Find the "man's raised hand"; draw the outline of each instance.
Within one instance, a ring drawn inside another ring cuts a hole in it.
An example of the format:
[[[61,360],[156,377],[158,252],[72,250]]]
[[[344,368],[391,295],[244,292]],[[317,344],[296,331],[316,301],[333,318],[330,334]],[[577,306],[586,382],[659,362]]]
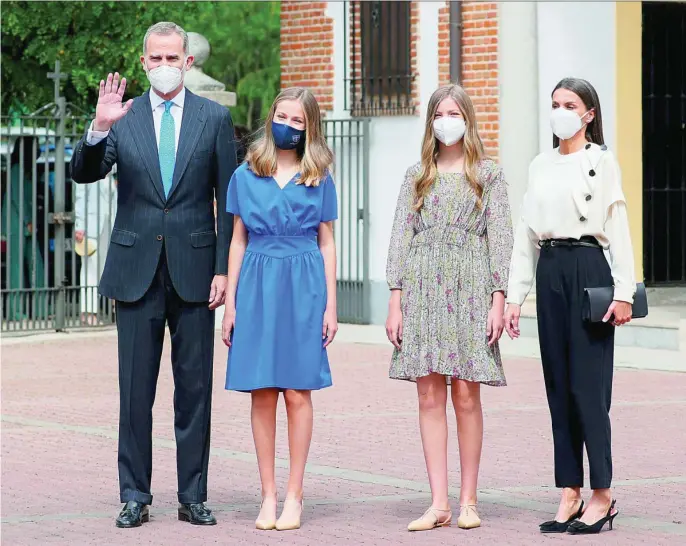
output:
[[[106,81],[101,79],[99,89],[99,93],[93,130],[107,132],[114,123],[123,117],[130,109],[133,103],[133,99],[128,100],[126,103],[122,103],[124,94],[126,87],[126,78],[120,79],[119,73],[109,73]]]

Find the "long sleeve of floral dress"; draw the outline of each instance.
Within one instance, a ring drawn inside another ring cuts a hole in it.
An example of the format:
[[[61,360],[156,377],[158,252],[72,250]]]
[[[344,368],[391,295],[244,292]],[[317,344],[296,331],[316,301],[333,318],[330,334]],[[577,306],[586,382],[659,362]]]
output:
[[[486,231],[491,279],[491,293],[502,291],[506,296],[509,269],[513,244],[513,235],[512,222],[506,183],[502,169],[497,168],[491,179],[484,196],[486,224]]]
[[[402,289],[402,281],[405,266],[415,232],[415,222],[416,212],[413,207],[414,187],[414,180],[418,169],[414,166],[408,169],[398,197],[389,247],[386,273],[389,290]]]

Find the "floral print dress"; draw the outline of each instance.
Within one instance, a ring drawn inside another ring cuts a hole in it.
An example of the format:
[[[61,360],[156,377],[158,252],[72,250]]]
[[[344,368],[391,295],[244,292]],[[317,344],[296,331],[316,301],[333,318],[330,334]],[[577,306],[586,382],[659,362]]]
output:
[[[387,280],[390,289],[402,289],[401,306],[403,318],[402,350],[394,352],[389,374],[391,378],[415,381],[419,377],[435,373],[444,375],[448,383],[454,378],[497,386],[506,385],[498,343],[489,347],[487,337],[487,319],[493,292],[506,290],[513,238],[510,212],[506,184],[501,168],[493,160],[483,160],[478,169],[478,179],[483,188],[482,205],[477,207],[477,197],[462,173],[439,173],[419,213],[414,210],[414,182],[420,171],[419,163],[409,168],[399,195],[392,232],[387,265]]]

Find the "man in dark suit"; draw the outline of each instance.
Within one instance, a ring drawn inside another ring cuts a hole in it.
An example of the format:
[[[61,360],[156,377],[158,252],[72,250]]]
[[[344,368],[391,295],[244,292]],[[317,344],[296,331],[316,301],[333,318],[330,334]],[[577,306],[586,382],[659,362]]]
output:
[[[117,301],[120,407],[118,460],[121,502],[126,504],[116,520],[117,527],[137,527],[149,520],[150,488],[152,469],[152,413],[166,324],[171,333],[171,357],[175,389],[174,400],[178,482],[178,519],[198,525],[212,525],[217,522],[205,503],[207,495],[215,309],[223,304],[233,218],[225,212],[228,183],[236,167],[233,126],[229,111],[215,102],[196,96],[184,88],[183,76],[194,60],[188,53],[187,33],[173,23],[157,23],[146,32],[141,60],[152,86],[150,91],[123,104],[126,80],[115,73],[101,82],[95,117],[85,137],[78,144],[71,160],[72,178],[79,183],[91,183],[103,178],[116,162],[118,171],[118,208],[100,288],[101,295]],[[216,227],[214,208],[215,197],[217,202]]]

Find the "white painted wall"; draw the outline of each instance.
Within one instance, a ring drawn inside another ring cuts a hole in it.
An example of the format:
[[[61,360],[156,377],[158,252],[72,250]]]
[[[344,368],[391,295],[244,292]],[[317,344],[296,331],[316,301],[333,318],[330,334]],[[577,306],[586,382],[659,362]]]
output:
[[[418,76],[419,115],[398,117],[390,116],[373,118],[371,124],[370,176],[372,258],[370,272],[371,280],[385,280],[386,260],[397,196],[407,168],[419,160],[421,143],[424,129],[426,108],[429,98],[438,86],[438,13],[441,3],[421,2],[419,8]]]
[[[421,141],[423,134],[426,106],[431,95],[438,86],[438,12],[442,4],[438,2],[420,2],[419,7],[418,76],[419,116],[384,116],[371,118],[370,127],[370,171],[369,175],[370,219],[370,276],[372,283],[371,305],[373,323],[384,323],[387,308],[388,292],[385,273],[388,248],[397,198],[407,168],[419,160]],[[346,68],[351,65],[345,58],[349,27],[346,23],[346,3],[330,1],[327,7],[327,14],[334,21],[334,110],[328,117],[332,119],[347,119],[351,115],[345,110]]]
[[[564,77],[573,76],[587,79],[596,87],[601,100],[606,141],[611,148],[615,141],[615,58],[615,2],[500,2],[500,159],[510,186],[510,202],[516,218],[526,186],[529,161],[540,151],[550,148],[552,135],[549,127],[550,95],[555,84]],[[388,294],[385,282],[387,251],[398,192],[407,167],[418,161],[428,98],[438,85],[438,13],[442,2],[420,2],[419,7],[418,76],[419,116],[377,117],[372,119],[370,129],[370,274],[372,281],[372,319],[374,323],[384,322]],[[333,119],[346,119],[351,116],[345,109],[346,66],[347,18],[346,3],[330,1],[326,13],[334,20],[334,110],[329,117]]]
[[[349,5],[345,2],[331,1],[327,3],[326,16],[333,18],[334,38],[333,65],[334,67],[334,102],[333,111],[330,116],[333,119],[348,119],[350,116],[349,112],[345,110],[345,91],[347,74],[346,69],[350,70],[350,63],[346,61],[346,44],[349,43],[349,24],[346,23],[348,15],[346,7]]]
[[[528,181],[528,168],[531,161],[539,152],[539,106],[536,2],[500,2],[499,9],[499,95],[500,106],[499,159],[508,183],[508,191],[514,226],[518,219],[521,205]]]
[[[616,59],[615,2],[536,2],[538,39],[539,121],[539,142],[541,150],[551,148],[552,134],[549,123],[551,89],[564,77],[579,77],[588,80],[596,88],[601,102],[605,140],[610,148],[614,148],[615,139],[616,83]]]

